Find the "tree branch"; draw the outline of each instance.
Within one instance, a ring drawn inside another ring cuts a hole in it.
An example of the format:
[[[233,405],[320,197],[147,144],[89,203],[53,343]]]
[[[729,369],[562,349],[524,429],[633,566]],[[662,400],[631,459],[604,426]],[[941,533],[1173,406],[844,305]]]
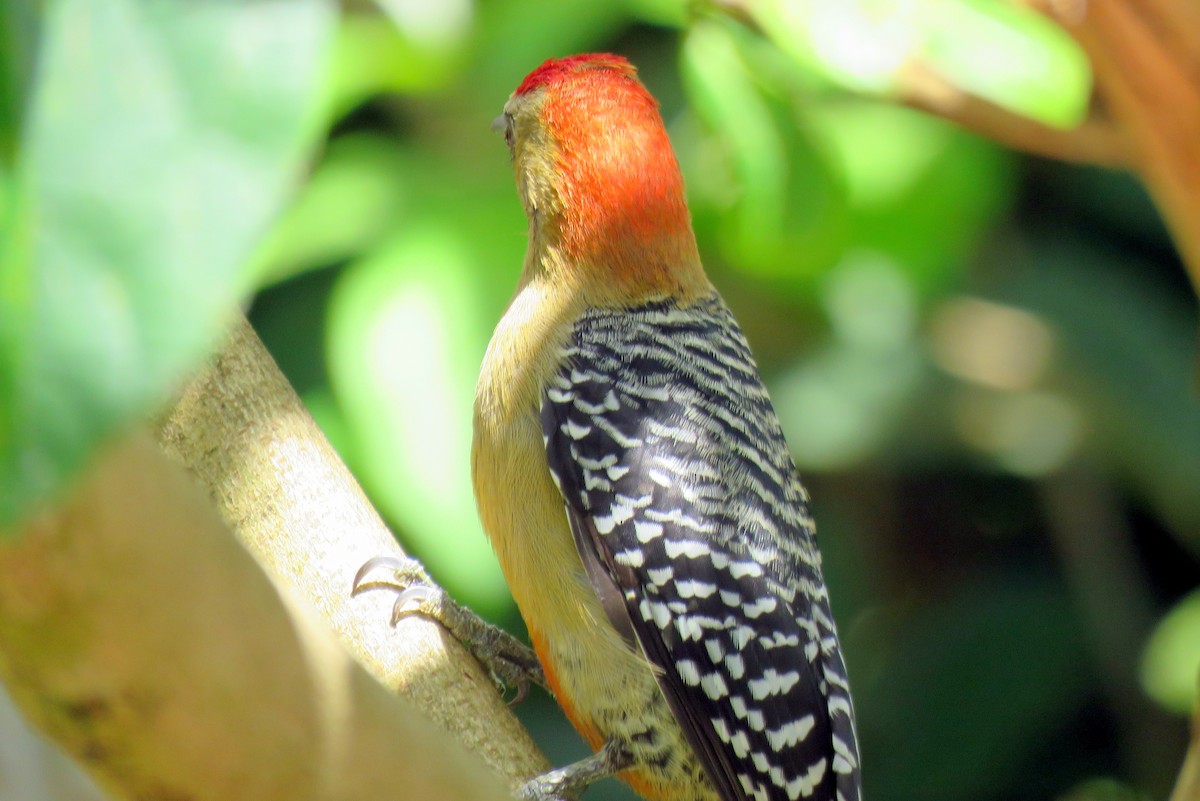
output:
[[[1040,0],[1032,4],[1055,19],[1079,42],[1090,58],[1096,80],[1096,92],[1129,141],[1132,154],[1131,165],[1146,183],[1175,239],[1195,289],[1200,293],[1200,12],[1193,4],[1163,0],[1073,0]]]
[[[1065,129],[1055,128],[1009,111],[994,103],[957,87],[926,64],[915,60],[905,66],[898,76],[897,97],[904,104],[940,117],[1010,148],[1047,158],[1077,163],[1089,163],[1109,167],[1128,167],[1130,158],[1128,145],[1119,129],[1109,119],[1093,115],[1075,128]]]
[[[384,554],[402,555],[401,549],[244,318],[239,318],[226,344],[208,369],[185,389],[175,406],[158,422],[162,447],[187,467],[210,494],[218,510],[272,577],[318,607],[351,654],[380,682],[399,691],[492,768],[515,784],[549,768],[546,762],[498,694],[492,682],[466,650],[434,622],[418,617],[405,618],[395,629],[388,624],[394,597],[384,591],[349,597],[352,576],[367,559]]]
[[[403,552],[246,321],[239,318],[228,341],[211,366],[185,389],[175,406],[159,421],[160,440],[165,450],[185,465],[209,492],[218,510],[273,578],[317,606],[354,657],[378,680],[402,693],[496,771],[516,783],[549,767],[473,658],[437,624],[419,617],[406,618],[394,629],[388,625],[394,595],[370,591],[351,599],[349,592],[354,573],[370,557]]]
[[[349,597],[351,579],[363,560],[401,551],[245,321],[239,320],[226,346],[158,423],[162,449],[142,433],[128,435],[100,456],[64,504],[38,517],[0,549],[0,674],[27,715],[88,768],[106,789],[122,797],[379,800],[400,793],[409,798],[497,799],[510,787],[544,770],[547,765],[474,660],[435,623],[417,618],[389,627],[391,599],[386,592]],[[411,704],[388,693],[379,682],[400,691]]]
[[[392,695],[356,665],[305,602],[274,586],[221,521],[200,489],[141,432],[123,438],[100,456],[66,503],[30,522],[19,538],[0,548],[0,674],[24,712],[88,769],[107,791],[120,798],[255,799],[259,801],[376,800],[402,794],[416,798],[497,799],[504,783],[411,707]]]

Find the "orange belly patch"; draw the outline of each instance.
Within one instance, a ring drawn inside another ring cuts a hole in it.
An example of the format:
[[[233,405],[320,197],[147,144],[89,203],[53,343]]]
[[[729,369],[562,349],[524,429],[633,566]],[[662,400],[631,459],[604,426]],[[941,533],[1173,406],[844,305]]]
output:
[[[548,687],[568,719],[594,752],[606,742],[606,737],[589,718],[585,717],[572,698],[564,689],[545,637],[540,631],[530,629],[531,642],[545,673]],[[618,773],[617,778],[626,783],[638,794],[649,801],[693,801],[698,798],[698,788],[688,783],[666,783],[643,768],[636,767]]]
[[[555,666],[550,657],[550,652],[545,637],[538,631],[530,629],[531,642],[544,671],[549,689],[573,726],[594,751],[599,749],[604,743],[604,737],[591,721],[581,716],[569,694],[564,691]]]

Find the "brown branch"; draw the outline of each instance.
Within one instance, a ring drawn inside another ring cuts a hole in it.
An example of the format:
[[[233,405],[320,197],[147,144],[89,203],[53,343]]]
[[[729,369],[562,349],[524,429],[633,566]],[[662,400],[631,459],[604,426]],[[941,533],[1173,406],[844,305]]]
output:
[[[1065,11],[1060,4],[1044,0],[1038,6],[1060,22],[1088,53],[1096,79],[1096,93],[1129,139],[1133,155],[1132,165],[1147,185],[1172,232],[1196,290],[1200,293],[1200,11],[1185,2],[1162,0],[1095,0]]]
[[[434,623],[417,618],[389,627],[391,595],[383,591],[349,598],[351,578],[365,558],[400,550],[243,319],[222,352],[160,421],[161,448],[142,432],[126,436],[102,454],[65,501],[0,543],[0,676],[23,711],[117,797],[312,801],[401,797],[493,800],[546,764],[477,664]]]
[[[346,647],[378,680],[402,693],[488,765],[514,783],[546,770],[547,764],[477,663],[439,625],[420,617],[404,618],[396,629],[388,625],[394,594],[370,591],[350,598],[351,579],[363,562],[376,555],[403,553],[245,319],[239,319],[226,345],[207,370],[188,386],[160,423],[160,440],[165,450],[185,465],[209,492],[219,512],[274,579],[319,608]]]
[[[276,587],[218,517],[203,491],[142,432],[117,441],[99,456],[67,502],[35,519],[0,548],[0,675],[25,713],[90,771],[103,788],[118,798],[285,801],[372,801],[392,797],[492,800],[503,796],[503,782],[425,718],[362,671],[305,602]]]
[[[906,105],[936,115],[1008,147],[1043,157],[1078,163],[1089,163],[1109,167],[1128,166],[1130,155],[1122,134],[1108,119],[1094,115],[1076,127],[1068,129],[1055,128],[1009,111],[998,105],[955,86],[926,64],[916,61],[907,65],[898,76],[897,98]]]
[[[1175,239],[1196,291],[1200,294],[1200,5],[1182,0],[1012,0],[1047,14],[1075,37],[1089,57],[1095,78],[1093,109],[1104,109],[1073,129],[1060,130],[1017,115],[958,87],[923,63],[912,63],[899,72],[896,100],[954,122],[1009,147],[1060,160],[1134,169],[1147,185]],[[761,23],[762,6],[752,0],[708,0],[703,6],[734,18],[764,35],[772,28]]]

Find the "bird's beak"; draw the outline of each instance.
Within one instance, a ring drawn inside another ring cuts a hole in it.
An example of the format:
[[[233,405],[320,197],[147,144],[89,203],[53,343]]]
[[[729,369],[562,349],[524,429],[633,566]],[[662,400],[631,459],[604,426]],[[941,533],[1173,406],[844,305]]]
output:
[[[506,123],[505,122],[504,113],[498,116],[491,122],[490,127],[493,132],[500,133],[504,132]]]

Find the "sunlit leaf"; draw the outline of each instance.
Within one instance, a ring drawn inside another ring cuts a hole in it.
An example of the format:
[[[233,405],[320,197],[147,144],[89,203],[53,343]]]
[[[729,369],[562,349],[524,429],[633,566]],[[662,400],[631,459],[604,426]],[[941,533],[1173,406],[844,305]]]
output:
[[[749,7],[754,17],[766,35],[800,67],[848,89],[871,92],[884,92],[893,87],[898,70],[918,53],[925,36],[920,15],[921,3],[908,0],[849,0],[834,3],[817,0],[769,0]]]
[[[1147,645],[1143,657],[1141,674],[1143,686],[1148,694],[1164,707],[1181,714],[1189,714],[1195,706],[1200,685],[1200,591],[1194,591],[1177,604],[1158,624]]]
[[[1090,66],[1085,53],[1062,27],[1032,10],[1006,0],[927,0],[928,41],[923,50],[931,65],[956,86],[987,99],[1014,112],[1054,126],[1069,127],[1082,121],[1087,114],[1092,88]]]
[[[376,4],[405,36],[428,50],[443,51],[454,49],[465,40],[471,28],[475,4],[470,0],[440,0],[436,3],[431,3],[426,0],[374,0]]]
[[[60,0],[47,5],[39,67],[17,175],[28,249],[13,257],[10,243],[0,278],[0,351],[6,354],[0,391],[0,524],[8,522],[59,486],[113,428],[147,411],[216,336],[245,279],[238,270],[287,193],[312,130],[313,104],[332,9],[316,0],[261,0],[252,4]]]
[[[882,102],[846,99],[831,103],[762,89],[770,65],[750,65],[735,39],[721,26],[709,25],[693,28],[684,47],[684,75],[692,102],[712,132],[709,142],[683,131],[681,156],[689,173],[697,224],[702,241],[715,229],[722,252],[731,264],[762,275],[799,276],[823,273],[839,262],[847,249],[882,252],[913,277],[923,296],[943,291],[965,267],[964,257],[982,230],[1005,207],[1013,191],[1008,157],[999,148],[925,115]]]
[[[1084,119],[1091,95],[1091,75],[1087,58],[1077,43],[1059,26],[1031,10],[1003,0],[846,0],[837,3],[814,0],[772,0],[747,7],[764,33],[801,68],[850,90],[889,96],[906,80],[905,69],[915,61],[931,68],[961,90],[986,98],[1012,111],[1055,126],[1068,127]]]

